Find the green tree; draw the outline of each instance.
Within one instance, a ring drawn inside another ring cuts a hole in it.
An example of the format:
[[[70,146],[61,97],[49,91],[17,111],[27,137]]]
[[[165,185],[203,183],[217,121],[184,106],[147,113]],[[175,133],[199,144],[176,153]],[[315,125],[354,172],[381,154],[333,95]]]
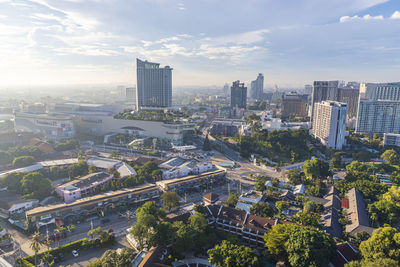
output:
[[[0,187],[2,188],[7,187],[7,190],[16,193],[20,193],[22,192],[21,187],[21,181],[23,177],[26,173],[16,172],[12,172],[14,173],[9,173],[0,178]]]
[[[299,224],[307,226],[310,226],[318,228],[322,226],[319,223],[320,219],[320,215],[317,213],[308,212],[304,211],[300,211],[302,212],[299,212],[292,217],[292,221]]]
[[[179,205],[179,197],[177,193],[175,192],[164,192],[161,197],[162,199],[163,205],[169,212],[172,208],[180,206]]]
[[[325,232],[305,227],[296,226],[291,229],[289,236],[285,244],[285,250],[288,256],[289,263],[293,266],[304,267],[313,266],[317,267],[327,266],[330,261],[334,256],[336,251],[336,246],[331,236]]]
[[[383,227],[377,229],[373,231],[372,236],[368,240],[361,242],[359,249],[364,260],[373,261],[378,259],[389,258],[396,261],[399,265],[400,260],[400,233],[397,229],[390,227]]]
[[[193,229],[192,229],[190,225],[185,225],[182,221],[178,221],[173,223],[173,227],[176,231],[176,237],[174,249],[180,254],[184,253],[186,251],[192,251],[194,248],[195,244],[194,239],[193,240],[195,234]]]
[[[289,181],[293,184],[297,184],[301,183],[301,175],[299,170],[297,169],[290,169],[287,174]]]
[[[233,244],[228,241],[223,240],[221,244],[217,245],[213,248],[208,250],[207,252],[209,256],[209,261],[210,263],[219,267],[247,267],[258,266],[259,262],[257,257],[254,252],[251,248],[246,246]]]
[[[71,165],[68,169],[68,175],[70,180],[74,179],[79,176],[83,176],[88,174],[89,170],[89,168],[87,162],[82,160],[83,161],[80,161]]]
[[[35,260],[35,266],[37,266],[37,255],[41,248],[44,244],[42,241],[42,236],[40,232],[35,232],[35,233],[31,235],[30,249],[31,248],[33,252],[34,250]]]
[[[53,189],[52,188],[50,180],[46,178],[41,174],[37,172],[36,172],[25,174],[21,181],[21,188],[23,196],[23,198],[28,199],[37,199],[41,200],[46,197],[50,195]]]
[[[374,260],[370,261],[369,260],[355,261],[351,261],[350,263],[346,264],[345,263],[345,267],[378,267],[376,266],[383,267],[389,267],[398,266],[399,262],[389,258],[381,258],[379,259]]]
[[[317,197],[321,197],[323,193],[320,185],[308,185],[305,191],[306,196],[307,195]]]
[[[208,134],[207,134],[204,141],[202,150],[205,151],[211,151],[211,145],[209,139]]]
[[[356,240],[357,248],[361,243],[362,242],[367,240],[371,237],[370,236],[367,232],[363,231],[356,233],[355,236],[355,242]]]
[[[171,244],[174,239],[175,239],[176,235],[171,223],[167,222],[162,222],[158,224],[157,224],[154,231],[154,234],[150,236],[150,244],[153,246],[165,246]]]
[[[270,254],[275,256],[278,258],[286,258],[285,244],[289,237],[289,235],[292,230],[295,226],[294,224],[279,224],[272,226],[272,227],[263,238],[264,238],[266,248],[267,248]]]
[[[276,203],[275,201],[275,206],[278,210],[279,214],[283,214],[282,213],[288,206],[288,204],[286,202],[282,201],[277,201]]]
[[[256,183],[254,187],[255,190],[258,191],[262,192],[266,190],[265,182],[264,181],[260,181]]]
[[[36,163],[36,161],[33,156],[21,156],[14,158],[14,159],[12,163],[14,168],[20,168],[32,165]]]
[[[313,159],[305,161],[304,166],[303,164],[302,168],[307,179],[315,180],[316,179],[323,179],[330,175],[329,168],[329,164],[326,162],[318,158]]]
[[[238,197],[236,193],[230,193],[225,203],[227,206],[231,207],[235,207],[238,201]]]
[[[382,159],[388,164],[392,165],[399,164],[399,156],[395,150],[393,149],[388,149],[390,150],[386,150],[381,156]]]
[[[206,229],[208,224],[203,214],[196,212],[196,213],[190,216],[189,219],[189,224],[192,229],[196,232],[199,233],[203,233]]]
[[[341,167],[342,166],[342,162],[341,164],[342,159],[341,155],[338,154],[334,154],[330,161],[330,166],[331,164],[332,168],[335,168],[336,169]]]
[[[273,207],[268,204],[264,202],[260,202],[258,203],[254,203],[251,208],[250,211],[251,214],[254,214],[263,217],[273,217],[274,213],[274,211]]]

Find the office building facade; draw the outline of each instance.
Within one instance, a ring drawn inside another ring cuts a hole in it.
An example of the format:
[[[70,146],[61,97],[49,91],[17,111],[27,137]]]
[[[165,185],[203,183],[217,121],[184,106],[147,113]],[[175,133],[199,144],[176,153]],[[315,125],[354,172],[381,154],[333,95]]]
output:
[[[167,108],[172,106],[172,69],[168,65],[161,69],[159,63],[154,63],[137,59],[137,81],[136,100],[136,104],[137,110],[148,109],[162,109]]]
[[[312,131],[313,136],[320,140],[322,144],[323,144],[329,148],[333,148],[340,151],[345,143],[345,133],[347,110],[347,104],[334,101],[323,101],[314,104],[314,115]]]
[[[281,116],[282,118],[295,117],[306,117],[307,115],[307,102],[308,96],[306,95],[300,95],[295,92],[290,92],[292,93],[286,94],[284,95],[282,101],[282,107]]]
[[[347,117],[350,118],[354,118],[357,116],[358,104],[360,88],[359,85],[350,85],[348,84],[347,86],[341,87],[338,88],[338,92],[337,101],[348,104],[347,105]]]
[[[314,104],[322,101],[327,100],[337,101],[338,89],[339,85],[339,81],[314,81],[313,88],[311,105],[312,109],[311,116],[313,119],[314,110]]]
[[[360,85],[360,97],[365,98],[376,100],[385,100],[400,101],[400,82],[395,82],[393,83],[364,83]]]
[[[387,146],[400,146],[400,134],[386,133],[384,135],[384,145]]]
[[[250,89],[251,98],[255,100],[261,100],[263,96],[264,77],[263,74],[259,73],[257,79],[251,82],[251,91]]]
[[[364,98],[360,98],[359,103],[357,119],[356,126],[356,133],[365,133],[369,134],[378,133],[400,133],[400,101],[381,100],[377,100]]]
[[[244,86],[244,83],[240,83],[239,79],[238,81],[233,82],[232,86],[231,87],[231,108],[233,108],[246,109],[247,105],[247,87]]]

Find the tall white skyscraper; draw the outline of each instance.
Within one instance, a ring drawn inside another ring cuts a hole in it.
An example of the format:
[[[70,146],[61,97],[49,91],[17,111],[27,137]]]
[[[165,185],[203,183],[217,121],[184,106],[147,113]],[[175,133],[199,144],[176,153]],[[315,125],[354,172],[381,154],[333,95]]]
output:
[[[264,78],[263,74],[259,73],[256,79],[257,80],[252,81],[250,85],[250,95],[252,99],[259,100],[261,99],[263,94]]]
[[[343,145],[345,144],[345,133],[347,110],[347,104],[334,101],[322,101],[314,104],[314,115],[312,131],[313,136],[320,140],[322,144],[323,144],[329,148],[333,148],[341,151]]]
[[[159,63],[154,63],[137,59],[137,85],[136,96],[137,110],[148,109],[161,109],[172,106],[172,69],[168,65],[161,69]]]

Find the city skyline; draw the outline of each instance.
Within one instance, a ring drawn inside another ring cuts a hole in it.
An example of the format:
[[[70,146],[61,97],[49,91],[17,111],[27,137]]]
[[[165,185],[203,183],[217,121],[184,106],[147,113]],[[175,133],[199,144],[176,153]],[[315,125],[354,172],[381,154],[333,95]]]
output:
[[[2,43],[0,47],[1,71],[0,83],[1,87],[88,84],[135,84],[135,57],[174,66],[173,86],[197,86],[222,85],[238,79],[249,82],[260,72],[264,74],[266,87],[277,83],[281,87],[301,87],[315,80],[354,80],[362,82],[396,81],[400,66],[397,55],[399,50],[400,2],[393,0],[356,0],[349,4],[346,0],[326,1],[308,0],[294,1],[290,4],[279,1],[252,1],[244,4],[240,1],[198,1],[194,2],[157,0],[124,2],[116,0],[108,2],[75,0],[63,1],[37,0],[21,1],[0,0],[0,30]],[[243,19],[236,19],[239,14]]]

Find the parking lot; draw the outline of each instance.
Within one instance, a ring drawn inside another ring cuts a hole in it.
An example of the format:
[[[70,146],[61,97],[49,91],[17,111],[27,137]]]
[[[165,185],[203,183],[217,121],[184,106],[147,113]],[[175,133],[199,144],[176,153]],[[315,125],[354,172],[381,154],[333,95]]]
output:
[[[96,260],[102,256],[104,252],[108,250],[109,249],[116,249],[120,248],[129,247],[129,245],[126,240],[125,237],[119,237],[121,238],[117,238],[117,243],[114,245],[107,248],[95,248],[87,249],[82,251],[78,251],[79,256],[78,257],[74,257],[71,253],[67,253],[65,254],[65,258],[63,261],[56,264],[53,266],[67,266],[69,265],[75,267],[87,266],[90,263]]]

